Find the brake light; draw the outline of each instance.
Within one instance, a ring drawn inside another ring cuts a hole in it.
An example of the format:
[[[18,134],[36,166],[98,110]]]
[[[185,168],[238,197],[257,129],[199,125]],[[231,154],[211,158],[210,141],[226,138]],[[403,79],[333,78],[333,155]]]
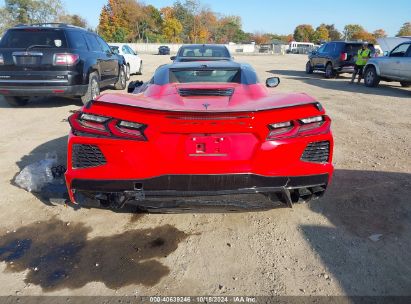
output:
[[[100,116],[86,114],[79,112],[77,112],[69,117],[69,122],[74,134],[78,133],[82,133],[95,135],[100,136],[110,136],[110,133],[106,127],[105,122],[109,120],[109,118]]]
[[[70,66],[76,64],[79,60],[79,56],[78,54],[62,53],[60,54],[55,54],[54,57],[53,64],[56,65],[66,65]]]
[[[144,130],[146,126],[142,124],[133,122],[125,121],[120,121],[114,120],[109,123],[109,127],[112,134],[118,137],[122,137],[127,138],[138,140],[145,141],[146,139],[143,133]]]
[[[4,59],[2,54],[0,54],[0,65],[4,65]]]
[[[346,53],[341,53],[340,59],[343,61],[346,61],[348,58],[348,54]]]
[[[286,121],[288,122],[275,123],[268,126],[270,130],[270,131],[268,135],[267,140],[272,140],[280,138],[292,137],[293,136],[295,132],[291,132],[294,128],[294,123],[291,121]]]
[[[69,122],[74,134],[89,135],[119,138],[130,139],[142,141],[146,141],[146,138],[143,132],[146,127],[146,125],[135,122],[125,121],[103,116],[78,112],[77,112],[69,117]]]
[[[306,136],[322,134],[329,132],[331,124],[331,119],[327,116],[315,116],[313,117],[305,118],[294,121],[290,121],[286,122],[270,124],[268,127],[270,131],[268,135],[267,140],[271,140],[282,139],[301,136]]]
[[[314,116],[316,117],[312,117],[300,120],[300,127],[298,131],[298,135],[300,136],[304,136],[320,134],[326,133],[329,131],[331,122],[330,118],[327,116]]]

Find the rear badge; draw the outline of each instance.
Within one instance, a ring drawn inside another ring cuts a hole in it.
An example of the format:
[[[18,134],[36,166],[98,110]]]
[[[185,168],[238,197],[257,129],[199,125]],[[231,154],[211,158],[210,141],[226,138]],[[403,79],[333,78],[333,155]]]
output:
[[[207,110],[208,110],[208,106],[209,108],[210,104],[205,103],[207,104],[203,104],[204,108]]]

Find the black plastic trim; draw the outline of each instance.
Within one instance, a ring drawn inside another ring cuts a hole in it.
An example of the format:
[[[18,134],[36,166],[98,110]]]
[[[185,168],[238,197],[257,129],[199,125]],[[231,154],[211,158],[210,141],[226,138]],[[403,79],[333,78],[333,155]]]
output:
[[[142,184],[144,192],[148,195],[194,195],[198,194],[211,195],[238,193],[276,192],[282,189],[294,189],[319,186],[326,186],[328,183],[329,175],[325,174],[305,176],[295,176],[291,177],[281,176],[270,177],[252,174],[229,174],[225,175],[165,175],[147,179],[119,180],[96,180],[74,179],[71,184],[71,188],[77,191],[98,192],[112,192],[135,191],[135,184]]]

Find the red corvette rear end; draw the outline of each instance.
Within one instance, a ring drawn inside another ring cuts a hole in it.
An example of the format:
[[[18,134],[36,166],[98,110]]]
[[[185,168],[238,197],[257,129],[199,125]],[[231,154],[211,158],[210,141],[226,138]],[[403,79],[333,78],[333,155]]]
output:
[[[305,94],[284,94],[270,95],[260,83],[189,83],[173,82],[148,85],[141,94],[106,94],[85,106],[69,118],[72,129],[69,138],[66,180],[72,202],[83,205],[121,207],[128,203],[138,203],[152,197],[177,197],[261,193],[272,194],[289,206],[300,200],[308,200],[322,195],[330,181],[333,172],[332,159],[333,141],[330,129],[331,121],[320,104]]]

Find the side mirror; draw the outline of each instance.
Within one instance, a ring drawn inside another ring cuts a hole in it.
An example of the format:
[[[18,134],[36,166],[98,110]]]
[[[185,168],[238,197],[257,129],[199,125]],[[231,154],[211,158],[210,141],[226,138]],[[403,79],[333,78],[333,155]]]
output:
[[[389,56],[389,52],[387,51],[386,50],[383,54],[383,56]]]
[[[173,62],[176,58],[176,56],[171,56],[170,58]]]
[[[140,87],[145,83],[142,81],[131,81],[128,86],[127,91],[128,93],[132,93],[134,92],[136,88]]]
[[[266,79],[266,86],[270,88],[272,88],[277,87],[280,83],[280,78],[278,77],[271,77]]]
[[[313,55],[317,55],[317,51],[313,51],[309,54]]]

